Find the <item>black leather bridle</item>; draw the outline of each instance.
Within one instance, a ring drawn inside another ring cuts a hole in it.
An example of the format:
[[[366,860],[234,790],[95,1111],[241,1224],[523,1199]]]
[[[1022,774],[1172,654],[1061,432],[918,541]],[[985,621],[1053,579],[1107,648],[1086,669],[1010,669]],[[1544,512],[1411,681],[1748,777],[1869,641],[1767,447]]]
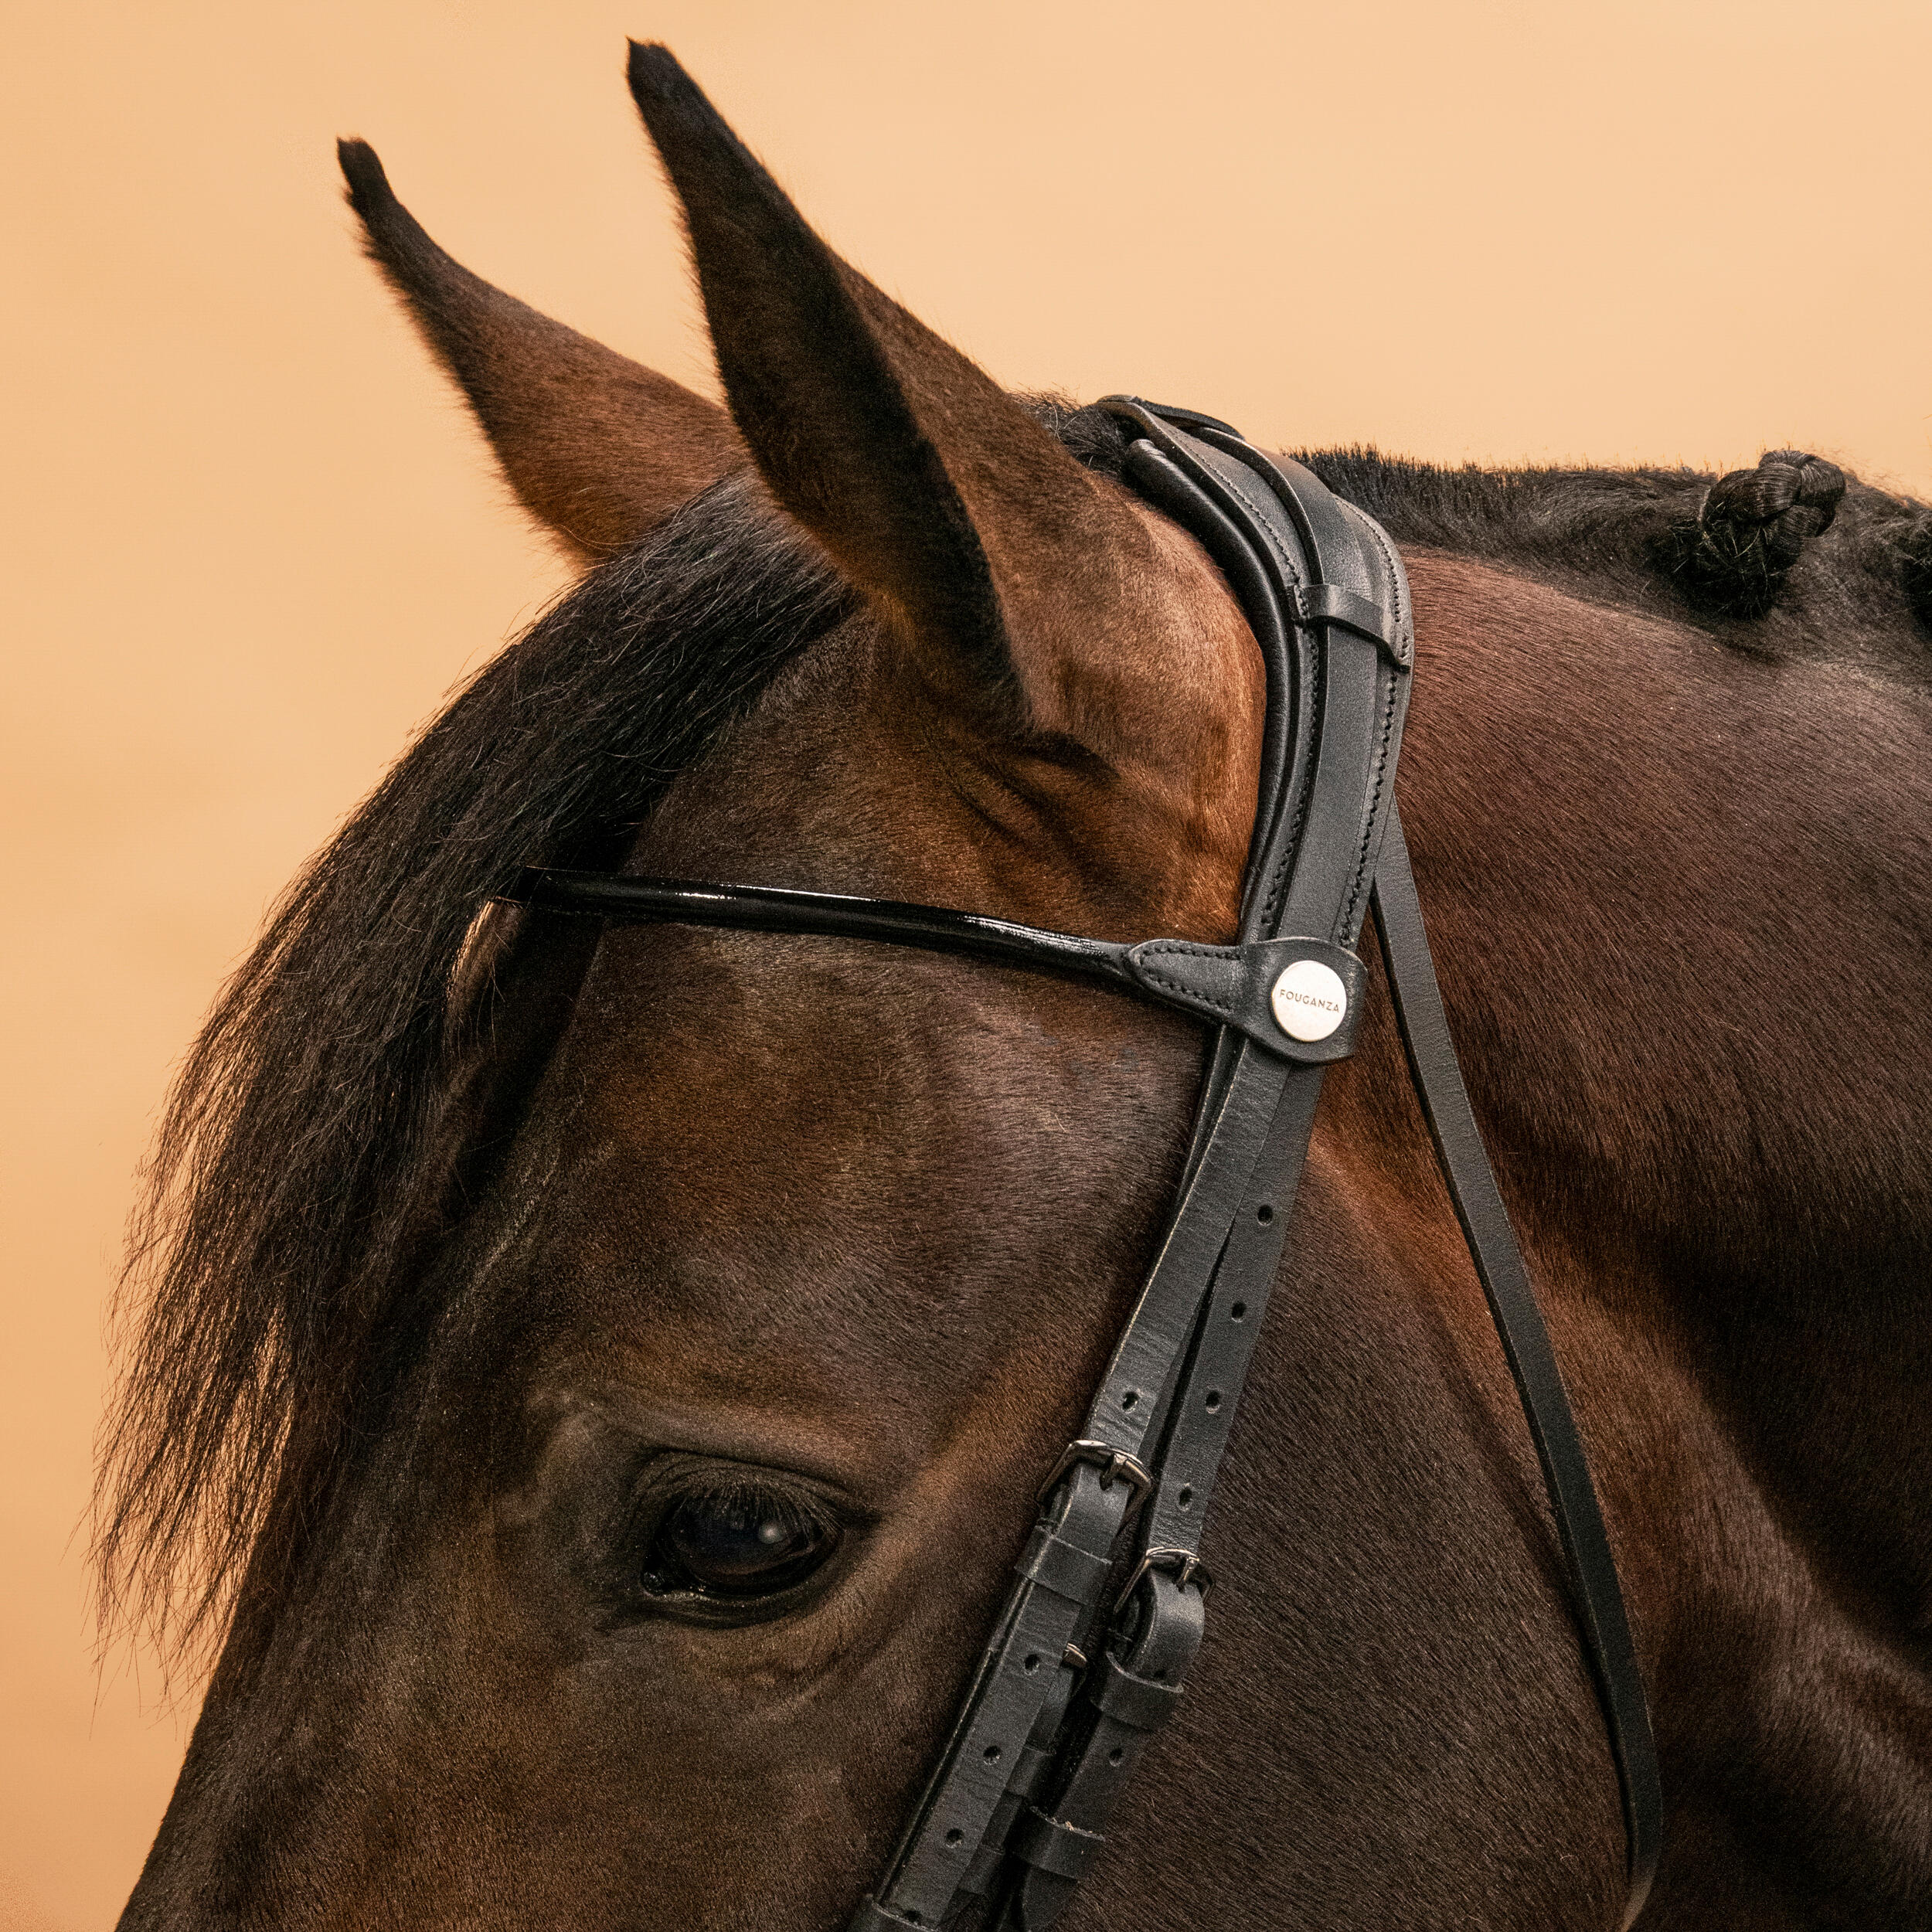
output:
[[[940,1927],[972,1900],[1026,1932],[1053,1921],[1104,1843],[1107,1823],[1137,1756],[1173,1709],[1202,1638],[1208,1577],[1199,1557],[1202,1522],[1280,1258],[1326,1066],[1352,1050],[1366,978],[1354,947],[1372,910],[1413,1080],[1529,1423],[1553,1507],[1570,1592],[1619,1774],[1629,1851],[1624,1927],[1643,1906],[1659,1856],[1662,1805],[1654,1740],[1616,1569],[1570,1403],[1462,1083],[1438,991],[1395,804],[1393,783],[1413,653],[1411,609],[1401,562],[1382,529],[1293,462],[1270,461],[1214,418],[1117,396],[1100,405],[1130,428],[1125,481],[1200,540],[1234,587],[1266,659],[1267,706],[1259,794],[1237,943],[1219,947],[1161,937],[1125,946],[949,910],[820,893],[547,870],[526,870],[508,897],[530,908],[605,919],[862,937],[1087,978],[1208,1020],[1217,1029],[1176,1204],[1148,1280],[1078,1436],[1044,1480],[1039,1518],[948,1739],[882,1879],[851,1920],[850,1932]]]

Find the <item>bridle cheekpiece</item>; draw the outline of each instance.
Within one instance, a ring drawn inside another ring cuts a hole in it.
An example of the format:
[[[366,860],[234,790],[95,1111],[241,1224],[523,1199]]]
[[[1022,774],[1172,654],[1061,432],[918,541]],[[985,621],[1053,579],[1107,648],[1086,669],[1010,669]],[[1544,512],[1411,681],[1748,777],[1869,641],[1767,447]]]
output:
[[[851,1920],[849,1932],[940,1927],[977,1900],[990,1920],[1029,1932],[1051,1924],[1094,1860],[1134,1760],[1175,1709],[1202,1638],[1209,1578],[1199,1556],[1201,1529],[1279,1262],[1326,1066],[1352,1051],[1367,978],[1355,946],[1372,910],[1415,1087],[1529,1422],[1556,1523],[1566,1579],[1619,1776],[1629,1849],[1624,1927],[1642,1908],[1659,1855],[1662,1806],[1655,1746],[1620,1583],[1571,1407],[1462,1082],[1432,964],[1395,802],[1394,779],[1413,658],[1413,620],[1403,568],[1386,532],[1296,463],[1267,458],[1215,418],[1114,396],[1101,405],[1130,430],[1124,480],[1199,540],[1233,585],[1264,655],[1268,693],[1260,781],[1237,942],[1219,947],[1161,937],[1124,945],[947,909],[808,892],[536,869],[504,896],[536,911],[758,931],[835,934],[967,956],[1090,981],[1209,1022],[1214,1042],[1177,1199],[1150,1273],[1080,1429],[1042,1488],[1038,1518],[953,1727],[884,1873]]]

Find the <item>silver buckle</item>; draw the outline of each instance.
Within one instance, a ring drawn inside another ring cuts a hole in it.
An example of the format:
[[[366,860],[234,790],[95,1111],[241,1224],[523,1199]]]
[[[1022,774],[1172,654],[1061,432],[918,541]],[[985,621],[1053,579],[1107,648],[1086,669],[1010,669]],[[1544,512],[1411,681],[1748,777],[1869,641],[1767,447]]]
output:
[[[1183,1549],[1163,1546],[1148,1549],[1141,1557],[1117,1600],[1114,1614],[1117,1617],[1124,1609],[1141,1580],[1154,1570],[1172,1570],[1177,1586],[1184,1588],[1192,1582],[1197,1584],[1203,1597],[1212,1587],[1213,1580],[1207,1567],[1195,1553]]]
[[[1109,1488],[1115,1480],[1127,1481],[1134,1492],[1122,1521],[1123,1528],[1138,1511],[1152,1488],[1152,1479],[1145,1468],[1134,1457],[1103,1441],[1082,1439],[1070,1443],[1037,1495],[1036,1505],[1043,1504],[1071,1469],[1083,1462],[1099,1467],[1102,1488]]]

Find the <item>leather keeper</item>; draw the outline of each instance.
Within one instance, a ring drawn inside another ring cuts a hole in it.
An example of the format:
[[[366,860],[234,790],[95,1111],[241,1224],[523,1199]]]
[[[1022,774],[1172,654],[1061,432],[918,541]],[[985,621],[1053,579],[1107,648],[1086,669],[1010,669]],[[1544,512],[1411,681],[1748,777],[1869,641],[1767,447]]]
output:
[[[1056,1536],[1049,1526],[1039,1525],[1015,1568],[1018,1574],[1055,1594],[1085,1607],[1097,1600],[1112,1567],[1110,1557],[1096,1556]]]
[[[1030,1797],[1038,1788],[1049,1766],[1055,1760],[1052,1749],[1029,1744],[1022,1749],[1007,1789]]]
[[[1182,1693],[1181,1687],[1155,1682],[1127,1670],[1110,1652],[1104,1655],[1104,1670],[1090,1679],[1087,1692],[1090,1702],[1102,1714],[1136,1730],[1149,1733],[1158,1729],[1171,1716]]]
[[[1009,1842],[1009,1850],[1024,1862],[1057,1877],[1076,1882],[1083,1876],[1106,1840],[1103,1835],[1057,1821],[1030,1804],[1022,1811]]]
[[[1303,624],[1318,622],[1335,624],[1376,643],[1396,665],[1406,668],[1413,657],[1413,641],[1404,634],[1396,614],[1384,611],[1378,604],[1338,584],[1325,582],[1296,586],[1294,592],[1296,618]]]

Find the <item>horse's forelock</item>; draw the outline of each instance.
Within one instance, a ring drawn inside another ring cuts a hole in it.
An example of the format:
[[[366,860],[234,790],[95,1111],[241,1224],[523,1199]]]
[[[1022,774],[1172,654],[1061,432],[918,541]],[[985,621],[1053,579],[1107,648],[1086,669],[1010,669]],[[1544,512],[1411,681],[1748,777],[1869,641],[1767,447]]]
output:
[[[179,1655],[219,1637],[240,1574],[282,1481],[297,1416],[303,1458],[325,1455],[369,1344],[405,1289],[409,1232],[423,1225],[425,1155],[455,1056],[451,1000],[457,964],[478,912],[527,862],[597,863],[794,653],[829,629],[850,607],[842,586],[747,481],[733,478],[706,492],[637,548],[596,571],[464,689],[289,889],[253,951],[222,993],[178,1080],[145,1179],[117,1316],[128,1329],[127,1363],[107,1428],[95,1538],[104,1629],[137,1624]]]

